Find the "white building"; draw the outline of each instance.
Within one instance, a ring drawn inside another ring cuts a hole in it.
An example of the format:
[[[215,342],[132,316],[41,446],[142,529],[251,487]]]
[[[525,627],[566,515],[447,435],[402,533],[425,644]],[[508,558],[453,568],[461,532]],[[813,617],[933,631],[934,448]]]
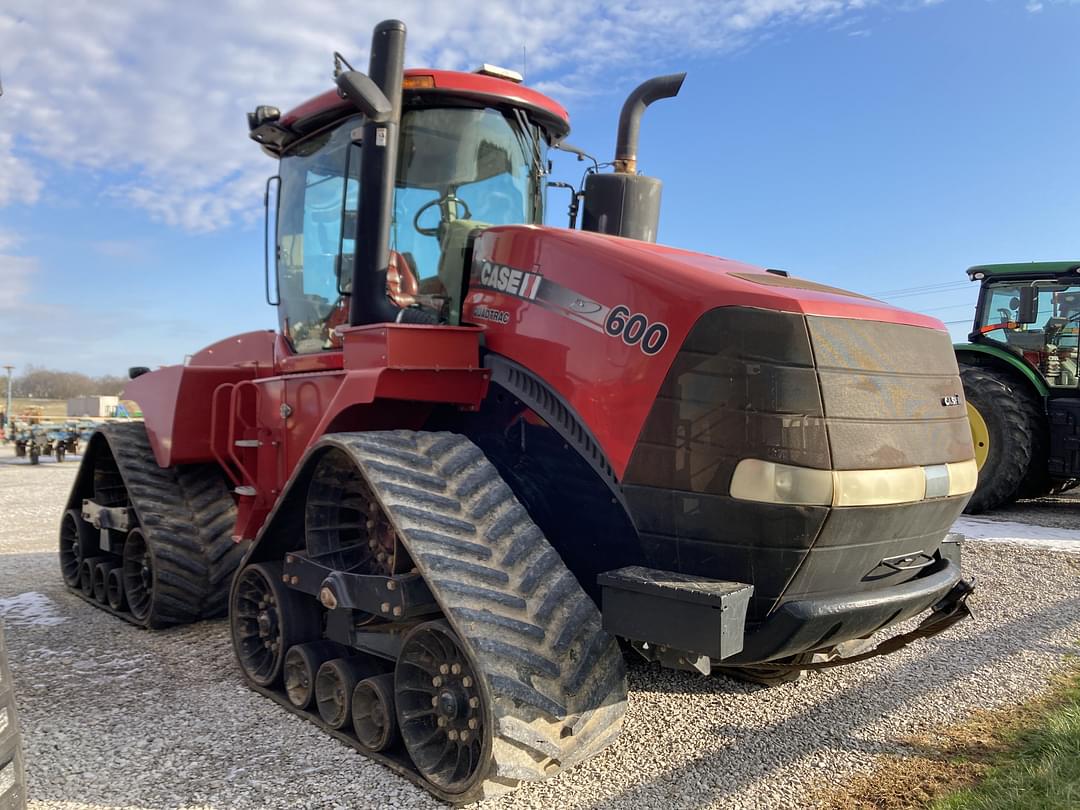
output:
[[[106,417],[113,416],[119,403],[119,396],[81,396],[67,400],[67,416],[72,417]]]

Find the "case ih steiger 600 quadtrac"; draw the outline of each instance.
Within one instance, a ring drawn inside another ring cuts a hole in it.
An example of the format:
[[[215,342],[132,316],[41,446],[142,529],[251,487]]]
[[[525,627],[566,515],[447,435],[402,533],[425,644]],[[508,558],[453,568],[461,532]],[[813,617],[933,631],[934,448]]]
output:
[[[337,87],[284,115],[263,106],[250,116],[251,136],[281,163],[269,202],[275,225],[276,281],[266,289],[279,308],[281,331],[246,333],[207,347],[184,364],[139,375],[124,394],[141,405],[146,425],[107,426],[92,439],[62,525],[61,560],[68,585],[132,621],[154,627],[228,612],[237,660],[251,686],[445,799],[461,803],[554,773],[597,753],[618,735],[626,701],[623,652],[703,674],[720,667],[766,681],[835,662],[842,645],[929,610],[920,626],[856,657],[888,651],[966,616],[958,544],[946,534],[976,485],[973,453],[954,354],[940,322],[780,273],[656,245],[660,181],[635,174],[637,129],[646,104],[677,93],[682,76],[655,78],[630,95],[620,122],[615,172],[587,177],[581,230],[542,226],[547,150],[569,132],[566,111],[549,98],[498,75],[403,69],[404,25],[390,21],[375,30],[369,75],[340,71]]]

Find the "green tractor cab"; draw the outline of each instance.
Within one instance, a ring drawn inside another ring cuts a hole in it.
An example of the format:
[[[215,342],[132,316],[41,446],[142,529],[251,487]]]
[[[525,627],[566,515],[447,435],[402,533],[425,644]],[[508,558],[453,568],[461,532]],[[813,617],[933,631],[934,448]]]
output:
[[[978,486],[965,511],[976,513],[1003,506],[1019,498],[1039,497],[1071,489],[1080,481],[1080,261],[978,265],[966,271],[971,279],[982,284],[969,342],[955,345],[965,393],[979,473]]]

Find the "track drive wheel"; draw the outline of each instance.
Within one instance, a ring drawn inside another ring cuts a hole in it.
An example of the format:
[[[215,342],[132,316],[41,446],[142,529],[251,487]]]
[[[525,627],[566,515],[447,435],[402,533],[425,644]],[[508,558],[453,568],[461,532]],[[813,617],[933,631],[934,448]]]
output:
[[[295,645],[316,640],[321,637],[321,615],[318,605],[311,597],[288,588],[282,581],[282,563],[274,561],[248,565],[238,575],[233,587],[229,614],[234,650],[245,675],[258,685],[264,687],[275,686],[281,678],[287,651]]]
[[[488,697],[458,638],[444,621],[434,621],[417,626],[405,639],[395,670],[395,699],[398,723],[405,746],[414,764],[424,777],[439,788],[449,793],[466,793],[483,771],[491,749]]]
[[[1045,457],[1034,457],[1040,423],[1045,421],[1038,411],[1037,402],[1007,375],[987,367],[961,366],[961,373],[971,421],[977,461],[981,459],[977,488],[964,511],[974,514],[1005,505],[1016,499],[1032,465],[1045,465]]]
[[[64,514],[61,522],[59,551],[61,571],[65,583],[70,587],[76,588],[80,587],[79,569],[83,560],[98,553],[98,544],[95,531],[82,517],[79,509],[69,509]]]

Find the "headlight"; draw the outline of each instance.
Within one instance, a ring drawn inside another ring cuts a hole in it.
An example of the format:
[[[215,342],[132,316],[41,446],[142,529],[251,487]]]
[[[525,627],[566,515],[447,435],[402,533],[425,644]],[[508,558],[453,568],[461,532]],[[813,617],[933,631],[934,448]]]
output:
[[[731,481],[730,494],[735,499],[781,504],[850,507],[884,505],[916,502],[926,499],[967,494],[974,491],[977,480],[977,466],[974,460],[939,465],[889,469],[832,471],[792,466],[754,459],[744,459],[737,465]]]

